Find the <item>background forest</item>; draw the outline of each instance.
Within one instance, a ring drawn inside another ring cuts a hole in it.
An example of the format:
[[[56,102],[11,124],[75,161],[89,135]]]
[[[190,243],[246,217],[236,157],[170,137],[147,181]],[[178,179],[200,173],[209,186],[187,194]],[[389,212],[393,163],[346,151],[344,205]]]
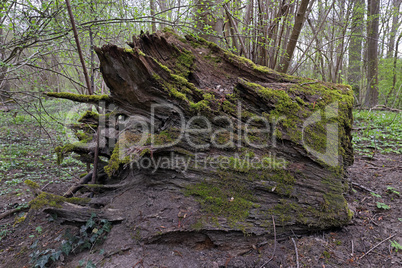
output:
[[[355,1],[341,0],[316,1],[312,0],[288,0],[206,1],[168,0],[126,1],[71,0],[71,7],[91,85],[95,92],[105,92],[107,89],[102,80],[92,47],[107,44],[123,46],[132,36],[144,31],[154,32],[169,26],[180,34],[198,35],[257,63],[286,73],[325,81],[352,85],[356,95],[357,103],[369,107],[381,104],[396,108],[400,107],[402,79],[400,75],[402,66],[399,49],[402,35],[400,10],[401,0],[359,0]],[[83,93],[88,91],[73,36],[72,26],[65,1],[53,0],[0,0],[0,86],[2,97],[7,91],[22,92],[61,91],[76,91]]]

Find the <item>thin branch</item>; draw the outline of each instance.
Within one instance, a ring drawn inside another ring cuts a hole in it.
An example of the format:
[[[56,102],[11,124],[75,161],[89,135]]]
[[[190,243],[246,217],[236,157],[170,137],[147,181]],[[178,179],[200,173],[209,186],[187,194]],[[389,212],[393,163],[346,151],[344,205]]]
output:
[[[298,251],[296,243],[294,239],[292,237],[291,239],[294,245],[296,257],[297,268],[298,268],[300,267],[298,255]]]
[[[382,244],[395,236],[397,235],[395,234],[394,234],[383,240],[377,244],[368,251],[362,255],[359,259],[361,259],[365,256],[367,255],[373,250]]]
[[[276,236],[276,229],[274,217],[272,214],[273,227],[274,231],[274,251],[273,249],[272,257],[259,268],[263,268],[274,258],[276,250],[277,243]]]

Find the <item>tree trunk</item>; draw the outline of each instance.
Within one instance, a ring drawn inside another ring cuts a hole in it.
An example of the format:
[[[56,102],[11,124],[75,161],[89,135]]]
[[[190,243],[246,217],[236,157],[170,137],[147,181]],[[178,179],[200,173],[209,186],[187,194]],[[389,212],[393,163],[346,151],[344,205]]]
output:
[[[216,44],[220,44],[221,39],[223,35],[223,29],[224,25],[222,4],[223,0],[210,0],[204,1],[198,0],[195,5],[194,18],[196,25],[197,33],[203,38]]]
[[[369,18],[368,16],[367,35],[368,42],[367,53],[368,64],[367,73],[367,88],[364,105],[369,108],[373,107],[378,104],[378,48],[379,26],[379,8],[380,0],[368,0],[368,10]]]
[[[364,0],[359,0],[355,2],[353,8],[352,17],[351,36],[349,48],[349,61],[348,76],[348,80],[354,91],[358,99],[360,94],[361,76],[362,48],[363,50],[363,35],[362,37],[363,29],[363,22],[365,10],[365,4]]]
[[[156,28],[155,15],[155,0],[150,0],[150,13],[152,17],[152,21],[151,25],[152,29],[151,27],[153,33],[156,32]]]
[[[286,73],[289,67],[299,36],[305,20],[305,16],[309,2],[309,0],[301,0],[301,2],[295,19],[295,23],[288,43],[287,45],[286,52],[281,61],[281,63],[279,67],[279,71],[282,72]]]
[[[344,179],[345,168],[353,162],[351,138],[353,94],[348,86],[330,84],[281,74],[224,50],[212,43],[189,36],[182,38],[170,31],[132,38],[131,49],[124,49],[110,44],[96,49],[104,79],[111,91],[108,101],[114,103],[104,125],[107,134],[99,142],[107,147],[111,139],[116,138],[116,146],[109,151],[100,147],[100,154],[111,159],[104,169],[112,179],[123,179],[128,185],[114,199],[114,208],[130,210],[130,214],[125,214],[128,221],[144,231],[142,240],[151,243],[171,241],[184,236],[189,243],[195,243],[197,234],[207,236],[216,247],[240,248],[274,235],[272,215],[275,219],[276,235],[281,236],[344,225],[351,219],[351,213],[343,196],[348,187]],[[88,151],[93,152],[93,146],[77,152],[88,157]],[[80,97],[69,94],[58,96],[83,101]],[[80,122],[94,125],[88,116],[83,116]],[[148,199],[157,200],[157,208],[146,204]],[[174,228],[159,229],[175,221],[179,222]],[[323,109],[326,119],[320,117]],[[163,216],[150,217],[156,213]]]
[[[78,33],[75,22],[71,7],[70,2],[69,0],[65,0],[66,2],[68,12],[72,26],[75,41],[77,46],[77,50],[80,60],[82,67],[87,88],[87,91],[89,95],[93,95],[93,90],[91,87],[90,79],[85,65],[85,60],[84,60],[82,51],[79,40]]]
[[[387,58],[392,58],[394,53],[395,43],[395,38],[397,34],[398,26],[400,25],[399,20],[400,13],[399,12],[400,6],[402,1],[400,0],[395,0],[393,2],[393,4],[392,15],[393,13],[391,30],[390,32],[388,46],[387,54]]]

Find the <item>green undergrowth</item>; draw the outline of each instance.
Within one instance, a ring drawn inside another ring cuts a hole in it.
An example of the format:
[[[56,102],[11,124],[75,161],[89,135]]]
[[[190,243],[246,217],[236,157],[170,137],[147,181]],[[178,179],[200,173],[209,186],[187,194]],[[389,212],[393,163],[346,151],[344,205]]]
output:
[[[1,112],[0,121],[0,196],[16,197],[26,195],[29,190],[24,186],[23,182],[28,179],[36,183],[41,187],[47,184],[56,184],[63,183],[70,180],[74,174],[81,174],[86,167],[72,155],[65,158],[61,166],[57,165],[56,160],[55,147],[65,145],[68,141],[68,136],[69,130],[62,125],[66,122],[66,114],[72,107],[72,102],[67,100],[42,99],[40,103],[37,98],[27,103],[22,107],[18,106],[14,106],[10,112]]]
[[[355,110],[353,114],[354,116],[354,131],[352,132],[354,149],[356,153],[363,156],[372,157],[376,154],[393,153],[398,154],[402,154],[402,115],[399,113],[384,111]]]
[[[112,224],[108,221],[104,219],[100,219],[94,212],[87,222],[80,226],[79,233],[73,233],[69,228],[65,231],[61,244],[60,242],[58,247],[48,248],[50,243],[42,243],[40,235],[30,246],[31,251],[30,258],[30,262],[33,266],[42,268],[47,267],[59,261],[64,261],[71,254],[77,254],[88,249],[90,253],[94,253],[94,247],[103,243],[112,228]],[[80,261],[80,267],[97,267],[91,260],[87,261]],[[101,249],[100,254],[101,256],[105,250]],[[60,237],[55,239],[55,241],[59,241],[61,237],[61,234]]]

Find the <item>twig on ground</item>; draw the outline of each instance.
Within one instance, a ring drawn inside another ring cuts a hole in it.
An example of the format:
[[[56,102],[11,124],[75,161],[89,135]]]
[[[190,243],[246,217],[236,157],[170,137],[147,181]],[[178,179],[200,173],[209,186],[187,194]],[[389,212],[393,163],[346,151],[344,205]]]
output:
[[[45,188],[52,183],[54,182],[52,181],[49,182],[42,187],[41,190],[42,191],[44,191]]]
[[[0,215],[0,220],[9,216],[17,212],[24,211],[25,211],[29,210],[30,206],[26,207],[24,207],[12,209],[1,214]]]
[[[276,236],[276,230],[274,216],[272,215],[273,226],[274,230],[274,249],[272,255],[272,257],[259,268],[262,268],[266,266],[264,265],[266,265],[274,258],[276,250],[277,243]]]
[[[397,235],[395,234],[394,234],[383,240],[377,244],[368,251],[362,255],[359,259],[361,259],[365,256],[367,255],[373,250],[379,246],[383,243],[387,241]]]
[[[351,182],[352,186],[354,186],[361,189],[362,190],[369,192],[369,193],[372,192],[376,194],[377,194],[375,191],[362,185],[358,184],[354,182]]]
[[[298,256],[298,251],[296,243],[294,239],[292,237],[291,239],[293,243],[295,248],[296,260],[297,268],[301,267],[300,266]]]

